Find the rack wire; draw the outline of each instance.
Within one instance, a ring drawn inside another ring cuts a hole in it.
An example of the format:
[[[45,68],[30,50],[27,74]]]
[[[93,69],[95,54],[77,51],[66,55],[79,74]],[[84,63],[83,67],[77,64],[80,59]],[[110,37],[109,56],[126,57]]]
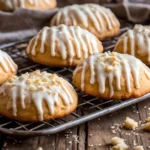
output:
[[[104,100],[87,95],[84,93],[76,89],[77,92],[79,97],[79,103],[77,108],[76,111],[67,116],[66,117],[53,120],[40,122],[36,123],[25,123],[9,119],[4,117],[5,116],[0,116],[0,132],[13,135],[24,136],[45,135],[50,134],[54,134],[64,130],[81,124],[101,116],[108,114],[112,112],[131,105],[144,100],[149,97],[150,97],[150,94],[145,95],[142,97],[134,99],[116,101],[112,100]],[[42,71],[46,71],[51,73],[55,73],[62,77],[66,79],[71,83],[72,74],[74,69],[73,67],[68,67],[70,68],[64,67],[49,67],[38,64],[35,63],[28,59],[24,51],[27,45],[29,40],[26,40],[18,42],[9,44],[1,46],[0,48],[1,48],[7,52],[18,65],[19,69],[18,71],[18,75],[27,72],[31,72],[37,69],[39,69]],[[116,36],[116,37],[103,41],[103,45],[105,49],[105,51],[112,51],[116,42],[116,41],[120,35]],[[120,34],[121,34],[133,26],[131,23],[127,23],[126,21],[121,20],[121,30]]]

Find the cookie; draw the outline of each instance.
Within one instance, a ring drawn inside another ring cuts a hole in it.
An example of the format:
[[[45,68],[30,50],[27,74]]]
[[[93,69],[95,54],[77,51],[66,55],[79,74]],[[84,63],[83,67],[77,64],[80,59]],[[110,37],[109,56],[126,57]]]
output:
[[[132,55],[136,57],[145,63],[145,64],[150,65],[150,28],[146,27],[148,26],[139,25],[135,25],[135,27],[134,28],[129,30],[122,35],[118,40],[115,47],[114,51],[116,52],[128,54]]]
[[[62,117],[69,114],[73,111],[74,111],[77,106],[78,98],[76,93],[72,86],[67,81],[62,78],[57,76],[56,74],[52,74],[45,72],[41,72],[38,70],[31,73],[27,73],[23,74],[20,76],[15,76],[3,84],[0,88],[0,114],[12,119],[18,120],[19,121],[30,122],[34,122],[53,119]]]
[[[77,66],[81,61],[82,63],[83,59],[95,53],[99,53],[103,51],[103,47],[101,42],[91,33],[79,27],[62,25],[58,25],[60,26],[48,27],[44,27],[30,42],[26,50],[27,56],[33,61],[44,65],[53,66],[61,66],[59,67],[68,66]]]
[[[9,55],[5,52],[0,50],[0,85],[2,84],[7,80],[13,76],[17,73],[17,68],[18,68],[14,61],[13,61]]]
[[[125,99],[139,97],[149,92],[150,92],[150,69],[138,59],[133,56],[126,54],[122,54],[114,52],[113,53],[109,52],[108,53],[96,54],[91,56],[86,59],[79,65],[78,66],[74,72],[73,78],[73,82],[76,87],[81,90],[88,94],[93,96],[98,97],[105,99],[112,99],[116,100],[121,99]]]
[[[99,38],[101,40],[103,40],[107,38],[112,37],[118,34],[120,29],[120,24],[118,20],[110,9],[106,8],[96,4],[88,4],[78,5],[74,4],[76,5],[67,6],[63,8],[61,8],[58,12],[53,18],[50,23],[50,26],[56,26],[62,24],[64,24],[68,26],[80,26],[80,27],[89,31]]]

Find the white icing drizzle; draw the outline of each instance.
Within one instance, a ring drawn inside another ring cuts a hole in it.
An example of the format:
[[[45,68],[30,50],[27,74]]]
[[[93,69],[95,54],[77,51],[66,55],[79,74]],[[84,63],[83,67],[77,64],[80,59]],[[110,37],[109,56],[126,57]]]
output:
[[[10,72],[8,71],[15,72],[16,72],[17,66],[13,61],[9,55],[7,53],[0,50],[0,67],[6,72]]]
[[[5,1],[3,3],[8,7],[12,9],[15,9],[19,7],[22,8],[26,8],[25,3],[27,1],[29,4],[37,6],[39,5],[39,0],[3,0]],[[51,4],[51,0],[44,0],[45,4]]]
[[[54,113],[55,105],[59,106],[60,102],[60,97],[66,107],[66,109],[69,109],[70,105],[73,103],[73,99],[71,95],[67,89],[63,84],[63,79],[54,74],[52,74],[45,72],[41,72],[37,70],[38,71],[36,71],[32,73],[28,73],[24,74],[19,77],[16,76],[11,79],[3,84],[0,88],[0,94],[5,93],[3,94],[7,93],[12,99],[12,103],[13,115],[17,117],[17,101],[19,100],[21,101],[21,105],[23,109],[26,109],[25,100],[29,101],[34,103],[36,107],[38,114],[39,118],[38,118],[41,122],[43,119],[43,109],[42,105],[44,101],[45,101],[49,109],[49,112],[52,116]],[[68,84],[71,86],[69,83]]]
[[[121,82],[120,84],[121,77],[123,72],[124,74],[127,87],[127,92],[131,92],[131,76],[134,80],[135,85],[135,88],[140,88],[139,78],[140,68],[142,67],[143,63],[138,59],[133,56],[126,54],[121,54],[114,52],[113,53],[109,52],[108,53],[96,54],[89,57],[84,60],[83,63],[78,66],[74,72],[74,77],[80,70],[81,72],[81,90],[84,91],[85,87],[85,78],[87,69],[90,69],[91,74],[90,77],[90,84],[93,84],[97,82],[99,86],[99,93],[101,94],[105,93],[105,88],[107,80],[109,83],[110,97],[112,97],[114,93],[114,89],[113,84],[115,78],[116,84],[115,83],[117,90],[121,90]],[[148,72],[146,68],[143,67],[145,73],[148,78],[150,77],[150,72]]]
[[[111,30],[112,28],[117,26],[116,21],[119,25],[119,23],[114,15],[111,11],[110,9],[100,6],[101,5],[91,4],[78,5],[74,4],[76,5],[67,6],[59,10],[59,11],[52,20],[51,22],[51,26],[56,25],[62,24],[62,20],[63,20],[63,24],[70,25],[78,26],[77,25],[81,24],[82,27],[87,28],[92,25],[90,24],[88,23],[91,22],[94,28],[99,32],[100,32],[104,31],[107,27],[108,25],[108,29]],[[105,21],[107,24],[106,26],[104,23]]]
[[[124,53],[128,53],[134,56],[136,56],[136,52],[142,56],[147,56],[148,54],[148,62],[150,62],[150,28],[140,25],[135,25],[135,26],[131,31],[131,29],[129,30],[121,36],[116,44],[115,49],[116,52],[117,50],[117,46],[118,48],[119,43],[123,41],[123,51]],[[131,49],[130,53],[127,49],[129,43],[130,45],[130,49]]]
[[[30,54],[34,56],[37,54],[37,47],[40,43],[40,53],[44,53],[45,51],[45,46],[47,43],[49,47],[49,51],[51,55],[51,56],[55,57],[57,52],[58,53],[59,53],[62,59],[67,60],[68,60],[69,64],[71,65],[73,61],[74,56],[75,57],[79,59],[82,57],[85,58],[95,53],[98,53],[99,51],[98,45],[101,44],[95,36],[91,33],[77,26],[73,26],[59,25],[60,26],[48,27],[44,27],[30,42],[27,48],[27,54]],[[57,42],[57,46],[56,44]],[[83,56],[82,54],[83,52]]]

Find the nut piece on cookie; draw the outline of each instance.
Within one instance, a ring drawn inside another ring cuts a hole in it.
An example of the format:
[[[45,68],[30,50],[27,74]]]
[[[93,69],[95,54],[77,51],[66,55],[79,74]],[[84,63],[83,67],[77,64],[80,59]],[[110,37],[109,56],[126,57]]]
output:
[[[111,143],[113,145],[112,150],[127,150],[128,148],[128,147],[125,142],[124,139],[122,139],[118,137],[113,137]]]
[[[61,24],[64,24],[68,26],[80,26],[80,27],[89,31],[99,38],[101,40],[103,40],[107,38],[112,37],[118,34],[120,29],[120,24],[118,20],[111,10],[107,8],[101,6],[97,4],[84,4],[80,5],[74,4],[75,5],[67,6],[65,7],[60,9],[57,14],[53,17],[51,21],[50,26],[57,26]]]
[[[134,120],[128,117],[127,117],[123,124],[125,128],[129,129],[134,130],[138,127],[138,123]]]
[[[10,79],[6,82],[0,87],[0,114],[1,114],[12,119],[28,122],[32,122],[48,120],[62,117],[67,115],[74,111],[77,106],[78,100],[77,94],[70,83],[64,79],[60,77],[55,74],[53,74],[46,72],[41,72],[38,70],[33,72],[29,73],[22,74],[20,77],[16,76]]]

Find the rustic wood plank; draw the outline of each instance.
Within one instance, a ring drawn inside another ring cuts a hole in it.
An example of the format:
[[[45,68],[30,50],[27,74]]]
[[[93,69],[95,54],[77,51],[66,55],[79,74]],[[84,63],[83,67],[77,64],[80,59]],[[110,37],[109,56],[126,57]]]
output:
[[[4,141],[4,137],[1,133],[0,135],[0,149],[2,149]]]
[[[140,103],[136,106],[139,106],[136,108],[138,108],[140,120],[142,121],[142,124],[145,123],[145,119],[146,120],[149,115],[150,117],[150,100],[149,99],[144,102]],[[142,126],[140,131],[142,135],[141,142],[144,146],[144,147],[146,150],[150,148],[147,147],[150,146],[150,132],[144,131],[143,132]]]
[[[143,132],[143,131],[140,126],[139,129],[135,131],[133,131],[127,130],[121,127],[118,128],[117,126],[120,126],[123,122],[124,120],[127,116],[134,119],[139,122],[142,119],[140,118],[145,118],[141,121],[144,121],[147,113],[145,115],[145,109],[142,108],[146,105],[150,107],[150,103],[146,102],[143,102],[138,104],[139,113],[138,113],[136,105],[132,106],[129,107],[119,111],[115,112],[110,115],[105,116],[95,120],[88,123],[88,133],[87,146],[88,150],[98,149],[103,150],[109,150],[109,144],[111,140],[112,137],[117,136],[122,137],[120,138],[126,139],[126,143],[130,146],[130,149],[133,148],[134,144],[140,145],[144,145],[145,149],[150,145],[150,136],[148,132]],[[119,128],[118,129],[114,135],[112,132],[111,126],[112,127],[114,127],[115,125],[115,129]]]
[[[43,147],[41,148],[48,150],[50,146],[51,150],[54,150],[55,148],[55,136],[53,135],[51,136],[39,137],[23,138],[7,137],[6,138],[4,141],[4,144],[7,146],[3,146],[2,150],[8,150],[6,149],[13,150],[35,150],[39,147]]]
[[[122,124],[124,120],[127,116],[132,118],[136,120],[136,121],[140,121],[144,122],[150,112],[149,108],[150,106],[149,100],[145,102],[139,103],[136,108],[136,105],[124,109],[113,113],[110,115],[105,116],[95,120],[91,121],[85,125],[81,125],[81,126],[56,135],[45,136],[41,137],[35,137],[27,139],[21,140],[21,142],[17,141],[17,143],[15,138],[6,138],[3,143],[7,142],[7,146],[2,148],[5,150],[7,149],[12,150],[24,150],[28,149],[35,150],[39,147],[41,147],[45,150],[51,150],[55,149],[64,150],[91,150],[95,149],[99,150],[107,150],[111,149],[109,144],[112,137],[117,136],[124,138],[129,146],[133,148],[133,145],[134,141],[139,145],[143,145],[146,150],[149,145],[150,145],[150,136],[148,132],[143,132],[142,128],[141,127],[137,130],[133,132],[134,131],[129,131],[123,128],[119,127],[120,131],[116,131],[116,134],[112,133],[112,131],[111,127],[115,125],[116,130],[116,126]],[[147,108],[144,107],[147,106]]]
[[[82,124],[84,125],[80,125],[80,127],[78,129],[79,142],[78,145],[78,150],[85,150],[86,148],[86,137],[87,135],[86,124]]]

